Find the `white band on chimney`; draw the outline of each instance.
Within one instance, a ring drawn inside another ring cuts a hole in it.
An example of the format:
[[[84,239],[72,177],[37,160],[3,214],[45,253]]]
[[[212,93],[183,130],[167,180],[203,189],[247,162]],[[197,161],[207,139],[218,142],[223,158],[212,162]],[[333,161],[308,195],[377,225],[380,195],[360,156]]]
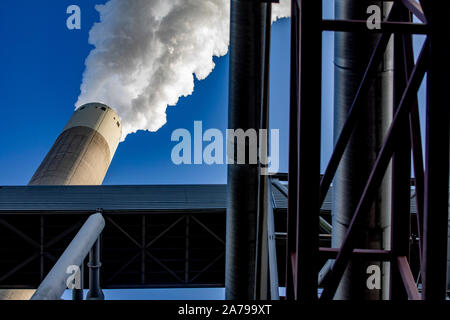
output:
[[[63,131],[75,127],[82,126],[92,128],[104,137],[108,144],[112,159],[116,150],[122,134],[122,125],[119,117],[114,110],[106,105],[99,103],[88,103],[77,109],[65,127]]]

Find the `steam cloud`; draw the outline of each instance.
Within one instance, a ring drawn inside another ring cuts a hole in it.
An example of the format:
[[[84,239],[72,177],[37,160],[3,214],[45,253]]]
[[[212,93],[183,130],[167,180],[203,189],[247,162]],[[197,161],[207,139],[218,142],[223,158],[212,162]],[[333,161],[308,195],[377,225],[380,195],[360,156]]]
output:
[[[229,42],[229,28],[230,0],[111,0],[103,5],[97,5],[96,9],[100,14],[100,22],[95,24],[90,31],[89,43],[95,46],[86,60],[86,68],[81,86],[81,93],[76,103],[77,107],[89,102],[102,102],[114,108],[122,119],[123,140],[129,134],[141,130],[156,131],[166,123],[166,109],[168,105],[176,105],[180,97],[192,94],[194,87],[194,75],[199,80],[205,79],[215,67],[213,60],[214,56],[220,57],[227,53]],[[286,17],[290,14],[290,0],[281,0],[279,4],[273,4],[273,21],[279,18]]]

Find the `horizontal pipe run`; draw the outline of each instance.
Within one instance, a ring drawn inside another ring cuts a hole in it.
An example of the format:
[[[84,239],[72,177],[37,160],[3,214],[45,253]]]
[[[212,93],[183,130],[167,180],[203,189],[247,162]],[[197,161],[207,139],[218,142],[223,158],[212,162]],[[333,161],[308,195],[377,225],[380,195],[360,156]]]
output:
[[[391,251],[387,250],[369,249],[353,249],[352,255],[352,259],[358,259],[374,261],[390,261],[392,257]],[[322,246],[319,250],[321,258],[336,259],[339,252],[339,248],[323,248]]]
[[[418,23],[400,22],[396,22],[388,21],[380,22],[380,28],[369,29],[367,26],[367,20],[332,20],[326,19],[322,21],[322,31],[349,32],[356,32],[379,33],[395,33],[418,34],[429,34],[429,26],[426,24]]]
[[[67,273],[68,267],[73,266],[80,266],[101,233],[105,225],[105,221],[103,217],[99,212],[90,216],[72,241],[47,275],[31,298],[31,300],[59,300],[67,287],[67,281],[70,274]]]

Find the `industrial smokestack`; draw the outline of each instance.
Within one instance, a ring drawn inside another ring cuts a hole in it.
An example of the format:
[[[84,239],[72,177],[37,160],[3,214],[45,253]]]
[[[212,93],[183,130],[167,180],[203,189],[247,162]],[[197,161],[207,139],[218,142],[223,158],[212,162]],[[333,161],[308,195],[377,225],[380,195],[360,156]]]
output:
[[[49,152],[37,170],[28,185],[100,185],[102,183],[118,145],[122,134],[121,122],[117,114],[109,107],[100,103],[90,103],[84,105],[77,109],[67,124]]]
[[[120,119],[114,110],[102,103],[88,103],[77,109],[74,113],[28,184],[31,185],[101,185],[114,155],[122,135],[122,127]],[[0,290],[0,300],[28,300],[35,290],[6,290]]]

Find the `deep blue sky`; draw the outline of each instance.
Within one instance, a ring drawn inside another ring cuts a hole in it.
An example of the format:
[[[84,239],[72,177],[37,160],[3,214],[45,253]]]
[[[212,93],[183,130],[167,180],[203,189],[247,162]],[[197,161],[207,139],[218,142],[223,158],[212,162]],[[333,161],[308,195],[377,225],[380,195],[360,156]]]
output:
[[[59,0],[25,1],[1,0],[0,5],[0,31],[2,38],[0,53],[0,82],[2,121],[0,128],[0,185],[26,185],[33,174],[72,114],[79,92],[85,59],[92,48],[88,43],[88,33],[91,27],[99,18],[93,4],[103,3],[107,0]],[[170,141],[171,133],[178,128],[192,130],[194,121],[202,120],[204,129],[217,128],[224,132],[227,126],[228,80],[229,61],[227,56],[215,59],[216,68],[206,80],[196,82],[194,94],[180,100],[177,106],[167,108],[167,124],[156,133],[140,132],[128,136],[125,142],[120,144],[104,182],[106,184],[149,184],[226,183],[226,165],[174,165],[170,158],[171,150],[176,143]],[[279,171],[287,172],[287,161],[289,82],[289,18],[276,23],[273,28],[271,86],[271,127],[280,129],[281,158]],[[66,8],[73,3],[79,5],[82,11],[82,30],[68,30],[66,26]],[[332,128],[332,76],[325,83],[324,103],[326,107],[323,113],[326,128]],[[324,72],[332,69],[332,34],[325,34],[324,53],[327,64]],[[332,136],[326,132],[323,139],[324,158],[328,158],[332,145]],[[333,9],[326,5],[327,14],[331,13]]]

